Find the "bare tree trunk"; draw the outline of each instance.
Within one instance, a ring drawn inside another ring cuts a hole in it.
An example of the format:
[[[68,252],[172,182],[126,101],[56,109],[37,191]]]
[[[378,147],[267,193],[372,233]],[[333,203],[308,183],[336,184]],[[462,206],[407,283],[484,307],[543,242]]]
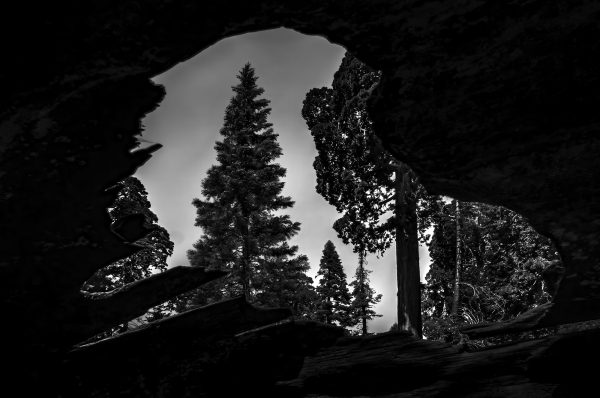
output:
[[[365,298],[364,283],[364,265],[365,251],[361,248],[359,255],[359,264],[360,276],[359,283],[361,299],[363,300],[361,308],[362,328],[362,334],[366,336],[368,332],[367,327],[367,311]]]
[[[333,314],[332,313],[332,302],[330,294],[327,298],[328,306],[327,312],[325,314],[325,323],[328,324],[332,324],[332,320],[331,319]],[[331,279],[331,272],[330,268],[327,268],[327,277]]]
[[[457,199],[455,202],[455,213],[456,235],[456,261],[455,276],[453,298],[451,313],[453,315],[457,315],[459,308],[460,291],[461,261],[461,221],[460,223],[461,216],[460,203]]]
[[[412,332],[417,337],[422,338],[421,302],[418,245],[418,238],[416,212],[416,203],[413,197],[411,172],[404,167],[398,167],[396,171],[396,184],[395,188],[396,202],[395,210],[396,222],[396,246],[397,268],[398,300],[398,329]]]
[[[417,337],[422,338],[421,292],[419,256],[418,224],[417,215],[417,206],[415,192],[413,191],[415,178],[411,171],[406,176],[409,187],[407,194],[407,224],[408,246],[408,256],[407,281],[410,287],[410,294],[407,295],[407,302],[411,312],[411,317],[412,331]]]

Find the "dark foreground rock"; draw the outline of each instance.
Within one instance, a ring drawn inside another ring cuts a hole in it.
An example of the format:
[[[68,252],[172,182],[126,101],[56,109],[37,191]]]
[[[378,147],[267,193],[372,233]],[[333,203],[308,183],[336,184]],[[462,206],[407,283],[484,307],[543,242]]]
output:
[[[165,323],[163,328],[142,330],[80,348],[69,354],[64,374],[70,377],[64,381],[71,396],[217,397],[228,396],[300,397],[363,397],[367,396],[396,397],[578,397],[581,392],[593,387],[596,368],[592,365],[600,353],[600,330],[596,329],[503,345],[469,353],[455,346],[416,339],[406,333],[394,332],[365,337],[343,337],[341,328],[309,321],[287,320],[233,335],[220,336],[202,333],[176,336],[180,330]],[[564,364],[569,364],[568,372],[563,370]]]
[[[67,355],[62,390],[72,397],[87,396],[138,396],[151,397],[234,396],[241,393],[251,396],[278,396],[275,390],[275,382],[295,378],[299,373],[306,355],[313,355],[321,348],[331,345],[343,334],[343,330],[337,327],[309,321],[287,320],[258,328],[247,330],[251,325],[263,324],[290,316],[287,311],[258,309],[238,300],[199,309],[147,327],[76,349]]]
[[[494,347],[474,352],[462,352],[457,347],[434,342],[420,341],[409,336],[391,332],[364,338],[360,337],[340,339],[336,344],[306,359],[301,372],[295,380],[279,383],[282,391],[294,392],[298,396],[323,397],[327,396],[346,397],[380,396],[385,397],[466,397],[472,398],[533,397],[578,397],[584,391],[591,391],[595,384],[594,375],[596,370],[592,363],[600,352],[600,329],[586,331]],[[568,372],[563,371],[565,364],[569,366]]]

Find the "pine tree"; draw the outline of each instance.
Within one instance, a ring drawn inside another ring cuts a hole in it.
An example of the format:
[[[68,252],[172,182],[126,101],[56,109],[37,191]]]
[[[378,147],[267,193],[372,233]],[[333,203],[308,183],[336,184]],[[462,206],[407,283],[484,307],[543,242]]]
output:
[[[294,315],[298,317],[309,319],[313,319],[315,315],[316,310],[315,303],[317,298],[312,278],[305,274],[311,268],[308,259],[305,255],[300,255],[292,258],[288,256],[274,256],[270,258],[266,257],[261,260],[261,268],[265,273],[264,277],[255,279],[257,280],[254,286],[256,291],[255,298],[256,302],[264,306],[285,307],[292,309]],[[297,249],[295,245],[294,253]]]
[[[352,324],[360,324],[362,335],[368,335],[368,329],[367,321],[381,316],[374,311],[372,307],[381,301],[382,294],[375,295],[374,289],[370,286],[369,279],[369,275],[371,271],[366,269],[366,254],[364,250],[359,253],[359,265],[356,271],[354,280],[350,285],[352,288],[351,296],[352,296],[351,308]]]
[[[287,171],[274,161],[283,154],[271,125],[267,119],[271,111],[268,100],[260,97],[265,91],[256,84],[258,78],[250,64],[246,64],[237,76],[239,83],[233,87],[234,94],[225,112],[224,124],[220,131],[223,140],[215,144],[218,164],[211,167],[202,183],[202,192],[204,199],[194,199],[192,203],[197,209],[196,225],[202,228],[203,234],[188,253],[191,265],[230,271],[228,276],[194,293],[195,304],[203,304],[242,294],[251,301],[271,305],[295,301],[284,297],[293,284],[277,282],[282,278],[288,282],[295,277],[295,283],[304,283],[301,275],[307,267],[300,258],[295,258],[297,247],[288,245],[287,241],[299,231],[299,223],[291,221],[288,215],[281,215],[279,211],[294,206],[291,198],[280,195],[285,184],[281,180]],[[280,290],[276,295],[265,292]]]
[[[343,327],[352,326],[352,320],[350,314],[351,309],[350,304],[351,299],[347,284],[346,276],[341,261],[334,245],[331,241],[327,241],[324,247],[321,258],[318,273],[320,277],[319,284],[316,289],[318,297],[317,314],[317,319],[325,323],[332,324],[336,323]]]

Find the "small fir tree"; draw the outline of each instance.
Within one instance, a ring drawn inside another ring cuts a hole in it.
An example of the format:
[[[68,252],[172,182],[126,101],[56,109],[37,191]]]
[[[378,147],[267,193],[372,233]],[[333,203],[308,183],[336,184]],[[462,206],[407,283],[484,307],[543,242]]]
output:
[[[302,318],[313,319],[316,310],[315,306],[316,298],[316,294],[312,279],[305,273],[311,268],[308,259],[305,255],[300,255],[292,258],[288,256],[278,256],[263,259],[261,267],[265,272],[265,277],[257,279],[255,286],[256,292],[255,298],[257,303],[265,306],[282,307],[287,307],[292,309],[294,315]]]
[[[320,277],[319,284],[316,289],[318,297],[317,314],[317,319],[325,323],[332,324],[336,323],[343,327],[352,326],[352,319],[350,315],[351,308],[350,305],[351,298],[348,289],[345,273],[341,261],[334,245],[331,241],[327,241],[323,250],[318,273]]]
[[[382,295],[380,294],[376,295],[374,289],[370,286],[369,277],[371,271],[366,269],[366,253],[362,250],[359,254],[359,265],[356,271],[354,280],[349,284],[352,288],[351,315],[353,324],[358,324],[362,335],[368,335],[368,326],[367,321],[371,320],[375,317],[382,317],[373,310],[373,306],[380,302]]]

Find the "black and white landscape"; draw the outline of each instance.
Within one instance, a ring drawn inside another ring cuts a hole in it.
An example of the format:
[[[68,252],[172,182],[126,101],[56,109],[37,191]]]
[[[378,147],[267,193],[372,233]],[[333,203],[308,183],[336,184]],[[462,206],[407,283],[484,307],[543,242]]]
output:
[[[0,74],[4,94],[0,102],[0,202],[3,236],[0,263],[0,298],[5,312],[2,333],[7,370],[2,374],[8,396],[93,397],[202,397],[206,396],[323,397],[573,397],[594,396],[593,361],[600,353],[600,296],[599,113],[600,5],[595,2],[434,2],[354,1],[255,2],[125,1],[112,4],[59,2],[41,5],[16,4],[6,8],[2,32],[3,64]]]

